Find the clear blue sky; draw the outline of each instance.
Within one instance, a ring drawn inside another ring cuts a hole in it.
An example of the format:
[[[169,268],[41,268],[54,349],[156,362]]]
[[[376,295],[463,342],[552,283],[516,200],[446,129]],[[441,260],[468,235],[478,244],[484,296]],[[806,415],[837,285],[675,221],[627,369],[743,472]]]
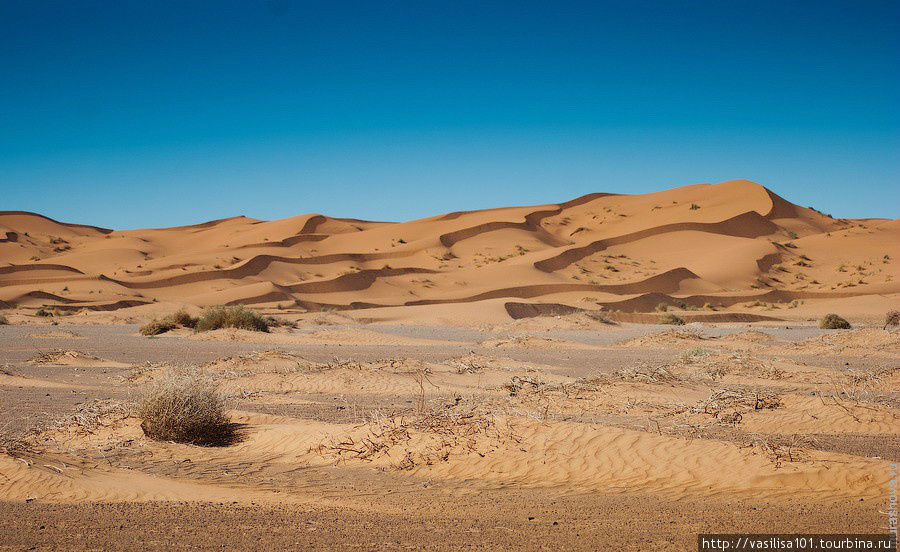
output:
[[[184,224],[239,214],[269,219],[309,212],[383,220],[403,220],[455,210],[561,201],[593,191],[636,193],[693,183],[749,177],[793,201],[841,216],[900,216],[900,1],[706,1],[528,2],[453,1],[363,2],[278,0],[218,1],[82,1],[0,0],[0,209],[34,210],[62,220],[122,228]]]

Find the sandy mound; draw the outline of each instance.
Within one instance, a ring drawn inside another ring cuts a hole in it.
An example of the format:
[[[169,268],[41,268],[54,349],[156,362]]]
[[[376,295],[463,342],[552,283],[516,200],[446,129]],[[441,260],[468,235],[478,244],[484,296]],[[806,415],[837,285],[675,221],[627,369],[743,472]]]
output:
[[[527,335],[523,336],[516,336],[508,338],[482,341],[479,345],[485,347],[508,348],[543,349],[562,348],[591,349],[596,348],[587,344],[559,339]]]
[[[697,333],[687,330],[666,330],[661,332],[625,341],[618,345],[625,347],[641,347],[660,348],[673,346],[680,347],[693,347],[707,339]]]
[[[775,411],[760,410],[745,414],[741,424],[742,429],[750,432],[796,434],[827,434],[842,435],[847,434],[900,435],[900,409],[874,403],[850,400],[837,394],[823,397],[791,396],[782,397],[782,407]]]
[[[776,338],[769,334],[759,331],[746,331],[727,335],[717,338],[718,341],[724,342],[747,343],[752,343],[756,344],[765,343],[771,343],[777,340]]]
[[[51,331],[40,333],[29,334],[29,337],[33,338],[52,339],[82,339],[85,337],[73,331],[63,330],[57,330],[55,331]]]
[[[30,387],[41,388],[56,388],[61,389],[82,388],[82,386],[58,383],[42,379],[24,376],[15,371],[4,367],[0,367],[0,385],[22,388]]]
[[[238,341],[274,344],[363,344],[389,346],[403,345],[408,346],[446,344],[446,341],[423,339],[378,332],[361,328],[334,329],[324,330],[309,333],[295,332],[278,332],[268,333],[228,328],[205,332],[185,334],[187,339],[205,341]]]
[[[490,325],[489,329],[495,333],[506,332],[530,332],[572,330],[581,330],[602,331],[617,327],[618,323],[607,318],[600,314],[575,313],[566,315],[554,316],[539,316],[528,318],[522,318],[503,324]]]
[[[31,358],[28,362],[32,364],[58,365],[63,366],[92,367],[128,367],[128,363],[122,363],[104,359],[83,352],[72,350],[57,350],[53,351],[41,353]]]
[[[787,346],[794,350],[806,353],[827,352],[837,354],[850,354],[860,356],[868,356],[874,354],[900,355],[900,330],[894,330],[870,329],[838,330],[794,344]]]
[[[479,482],[483,486],[514,484],[520,487],[550,487],[562,485],[586,491],[614,492],[652,489],[656,492],[681,496],[691,493],[761,493],[771,496],[825,489],[841,496],[880,496],[878,484],[886,482],[887,474],[877,472],[887,465],[884,461],[840,457],[849,464],[836,470],[826,465],[841,456],[827,453],[810,453],[806,461],[777,466],[762,450],[748,449],[728,443],[708,441],[701,444],[684,439],[603,427],[476,416],[444,416],[427,417],[413,421],[383,420],[355,432],[323,443],[315,452],[346,462],[370,463],[392,469],[412,471],[423,477],[442,477]]]
[[[297,469],[329,465],[371,467],[408,474],[420,481],[442,479],[464,483],[474,489],[488,489],[514,485],[519,488],[564,488],[572,492],[651,492],[670,497],[713,496],[723,492],[767,498],[792,495],[867,498],[881,497],[888,478],[887,461],[805,449],[792,451],[792,462],[778,450],[712,440],[698,440],[596,425],[505,417],[452,409],[408,417],[376,417],[363,424],[329,424],[267,415],[233,412],[231,417],[246,428],[243,441],[229,448],[207,448],[152,442],[141,436],[137,420],[126,418],[89,433],[69,430],[64,434],[71,448],[87,452],[103,443],[107,463],[81,459],[76,465],[63,456],[43,455],[39,461],[0,455],[0,489],[12,499],[133,501],[152,500],[255,501],[267,502],[278,496],[260,486],[235,488],[216,483],[224,476],[240,472],[242,482],[277,482],[281,491],[290,489]],[[129,470],[111,466],[109,462],[128,462]],[[285,494],[284,499],[297,501],[297,495]]]

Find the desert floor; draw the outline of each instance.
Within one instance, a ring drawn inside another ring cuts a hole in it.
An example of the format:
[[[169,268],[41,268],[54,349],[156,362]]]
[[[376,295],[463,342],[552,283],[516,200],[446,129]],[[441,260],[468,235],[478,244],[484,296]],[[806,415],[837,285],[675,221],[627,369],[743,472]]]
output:
[[[20,323],[0,327],[0,549],[294,548],[405,549],[695,549],[697,532],[878,533],[885,530],[890,463],[900,461],[900,332],[862,323],[847,331],[819,330],[812,322],[694,323],[679,327],[603,322],[582,314],[463,326],[348,323],[323,317],[265,334],[226,329],[195,335],[184,329],[152,338],[139,336],[136,325]],[[194,366],[219,381],[241,439],[230,446],[204,447],[153,441],[144,436],[132,405],[146,385],[174,367]]]

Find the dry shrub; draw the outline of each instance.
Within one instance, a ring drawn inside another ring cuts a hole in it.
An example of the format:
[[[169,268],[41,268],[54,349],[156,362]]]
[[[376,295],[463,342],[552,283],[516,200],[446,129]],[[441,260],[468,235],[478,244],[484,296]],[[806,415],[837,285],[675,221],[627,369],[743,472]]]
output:
[[[658,312],[666,312],[669,308],[668,304],[661,302],[654,309]]]
[[[170,441],[206,446],[220,446],[233,443],[236,439],[235,425],[231,423],[225,410],[224,397],[219,391],[216,383],[206,375],[194,369],[183,369],[166,372],[147,389],[138,406],[138,416],[142,419],[141,428],[147,436],[155,440]]]
[[[95,399],[88,403],[80,406],[78,411],[69,419],[58,421],[57,426],[61,428],[69,427],[73,426],[79,430],[90,433],[102,425],[110,418],[124,418],[128,416],[130,410],[122,402],[110,399]]]
[[[845,319],[835,314],[831,313],[824,316],[819,323],[819,328],[824,329],[851,329],[850,323]]]
[[[160,319],[155,319],[149,322],[140,328],[140,334],[148,336],[158,335],[180,327],[194,328],[199,320],[195,317],[192,317],[184,308],[179,310]]]
[[[613,372],[604,373],[591,378],[581,378],[575,381],[539,387],[532,386],[531,389],[539,391],[542,395],[559,394],[568,398],[580,398],[583,393],[592,393],[598,391],[604,386],[623,382],[630,383],[659,384],[670,384],[685,380],[667,367],[644,364],[620,369]]]
[[[499,426],[494,417],[471,411],[456,411],[452,409],[444,408],[425,412],[413,417],[383,417],[376,412],[366,424],[367,428],[364,434],[354,436],[350,435],[324,443],[310,450],[323,456],[333,458],[338,462],[350,460],[373,461],[389,457],[391,468],[399,470],[410,470],[422,465],[430,465],[448,461],[452,455],[459,456],[476,455],[483,458],[508,441],[518,442],[522,439],[514,434],[512,428]]]
[[[141,335],[148,336],[155,336],[169,331],[175,329],[175,325],[164,322],[160,320],[153,320],[140,327],[139,331]]]
[[[184,309],[180,309],[172,314],[167,316],[164,320],[170,321],[178,326],[190,328],[194,328],[198,322],[198,318],[192,316]]]
[[[6,455],[10,457],[20,459],[29,467],[32,463],[22,456],[31,456],[38,453],[38,452],[31,443],[20,437],[9,433],[4,428],[0,428],[0,454]]]
[[[778,468],[782,466],[786,461],[790,463],[807,461],[809,456],[805,449],[817,446],[815,437],[792,434],[794,435],[777,437],[773,436],[758,436],[750,443],[756,452],[760,453]]]
[[[295,329],[299,327],[298,323],[295,321],[284,319],[277,318],[270,316],[264,318],[269,328],[276,327],[282,327]]]
[[[480,373],[485,367],[482,363],[471,359],[461,359],[454,361],[449,361],[450,364],[456,367],[456,374],[473,374]]]
[[[9,322],[6,316],[1,314],[0,315],[0,325],[7,325],[10,323]]]
[[[894,310],[890,310],[886,315],[885,321],[883,329],[887,329],[888,326],[896,326],[900,325],[900,311]]]
[[[264,332],[268,332],[272,322],[256,312],[241,305],[234,306],[216,306],[205,309],[196,324],[195,330],[199,332],[225,328],[233,328]]]
[[[849,369],[841,380],[833,382],[831,391],[820,395],[824,404],[833,404],[845,410],[848,415],[859,421],[859,417],[853,411],[856,407],[868,409],[872,405],[880,405],[892,408],[897,408],[897,400],[889,394],[879,392],[879,388],[889,380],[900,367],[894,366],[885,366],[861,370],[857,369]],[[867,402],[870,406],[862,406]]]
[[[587,317],[595,321],[608,325],[618,325],[618,323],[608,318],[603,314],[599,312],[593,311],[587,311],[585,313]]]
[[[546,384],[538,377],[513,376],[510,381],[502,386],[502,388],[509,392],[509,396],[517,396],[524,388],[533,391],[537,390]]]
[[[673,325],[684,325],[685,321],[680,317],[672,313],[667,313],[659,316],[658,323],[662,324]]]
[[[620,369],[613,373],[612,380],[647,383],[657,383],[677,381],[680,378],[666,367],[662,366],[639,365],[639,366]]]
[[[735,425],[741,422],[743,413],[769,409],[775,409],[781,406],[781,400],[777,394],[756,392],[743,389],[721,389],[714,392],[705,400],[694,406],[695,411],[714,416],[721,425]]]

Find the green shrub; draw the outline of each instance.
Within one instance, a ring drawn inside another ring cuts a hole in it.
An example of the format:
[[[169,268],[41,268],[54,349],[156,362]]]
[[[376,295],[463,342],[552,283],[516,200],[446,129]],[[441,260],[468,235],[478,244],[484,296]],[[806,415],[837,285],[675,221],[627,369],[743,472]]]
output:
[[[236,437],[234,426],[230,421],[225,409],[224,399],[215,383],[208,377],[192,369],[168,372],[149,386],[138,404],[138,416],[142,419],[141,428],[148,437],[156,440],[171,441],[207,446],[225,445],[234,442]]]
[[[888,326],[896,326],[900,325],[900,311],[892,310],[887,313],[885,320],[884,329],[887,329]]]
[[[685,321],[680,317],[672,313],[668,313],[659,315],[658,323],[662,324],[675,325],[684,325]]]
[[[235,306],[216,306],[205,309],[194,327],[196,332],[206,331],[229,327],[264,332],[268,332],[272,322],[256,312],[241,305]]]
[[[819,327],[823,329],[850,329],[851,327],[850,323],[843,318],[835,314],[831,313],[824,316],[819,323]]]

